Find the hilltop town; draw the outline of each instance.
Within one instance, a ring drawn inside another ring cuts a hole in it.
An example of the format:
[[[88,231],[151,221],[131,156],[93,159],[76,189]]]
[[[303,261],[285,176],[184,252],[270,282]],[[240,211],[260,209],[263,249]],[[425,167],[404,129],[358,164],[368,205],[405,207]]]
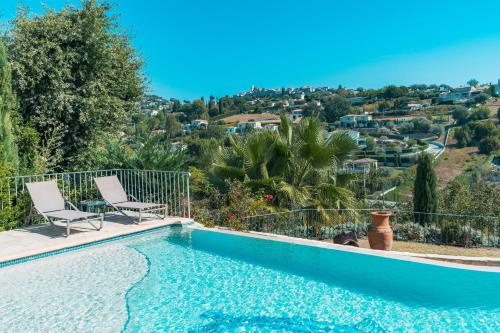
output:
[[[345,130],[357,143],[359,148],[351,158],[345,162],[339,172],[365,174],[376,171],[378,176],[376,184],[364,180],[363,188],[374,198],[390,195],[396,200],[408,195],[407,184],[411,178],[412,167],[422,152],[430,153],[437,161],[436,165],[442,186],[465,170],[471,167],[479,168],[488,163],[485,157],[495,150],[499,140],[496,135],[486,135],[464,142],[464,127],[469,138],[472,126],[489,125],[497,115],[500,78],[496,84],[486,83],[481,84],[475,80],[471,80],[464,86],[432,85],[388,86],[381,89],[310,87],[270,89],[253,87],[249,90],[217,99],[212,96],[208,100],[200,99],[181,102],[175,99],[166,100],[156,96],[147,96],[141,106],[144,113],[150,116],[142,120],[149,123],[153,134],[169,136],[174,142],[171,149],[182,149],[191,152],[199,152],[201,148],[210,151],[210,145],[216,146],[216,141],[228,135],[244,135],[249,131],[268,130],[277,131],[280,123],[280,115],[284,114],[296,124],[305,117],[318,115],[327,125],[327,130],[332,134]],[[448,165],[447,161],[459,158],[466,152],[473,153],[462,161],[463,165]],[[498,170],[491,157],[492,173],[488,175],[489,179],[498,180]]]

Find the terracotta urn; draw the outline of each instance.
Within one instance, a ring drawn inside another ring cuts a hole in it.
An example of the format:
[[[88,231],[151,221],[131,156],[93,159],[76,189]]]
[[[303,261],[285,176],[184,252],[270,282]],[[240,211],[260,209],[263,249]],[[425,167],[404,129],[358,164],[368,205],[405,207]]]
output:
[[[372,220],[371,224],[368,229],[368,238],[371,249],[381,250],[385,250],[389,251],[392,249],[393,239],[393,231],[389,224],[389,219],[392,214],[386,211],[371,212]]]

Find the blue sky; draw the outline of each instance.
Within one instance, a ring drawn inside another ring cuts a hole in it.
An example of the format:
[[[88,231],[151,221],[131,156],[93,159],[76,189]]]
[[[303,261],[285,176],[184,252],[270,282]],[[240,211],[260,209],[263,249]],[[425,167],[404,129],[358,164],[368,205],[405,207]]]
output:
[[[120,23],[131,33],[134,45],[142,54],[146,63],[145,72],[150,82],[150,91],[166,97],[189,99],[210,95],[221,96],[249,89],[252,84],[261,87],[286,87],[306,85],[378,88],[390,84],[441,83],[460,85],[472,77],[484,82],[496,81],[500,76],[500,0],[483,0],[479,2],[456,0],[383,1],[313,0],[309,1],[281,0],[214,0],[210,1],[162,0],[114,0]],[[0,13],[3,21],[13,18],[18,3],[23,3],[37,12],[42,11],[41,0],[1,0]],[[79,3],[71,0],[43,0],[51,7],[59,8],[66,3]]]

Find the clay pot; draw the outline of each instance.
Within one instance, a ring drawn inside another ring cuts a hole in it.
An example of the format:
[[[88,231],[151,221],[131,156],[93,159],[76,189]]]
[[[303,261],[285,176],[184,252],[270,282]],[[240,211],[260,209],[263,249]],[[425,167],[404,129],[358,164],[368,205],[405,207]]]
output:
[[[389,218],[392,214],[389,212],[380,211],[378,212],[371,212],[372,220],[371,224],[368,229],[368,238],[371,249],[381,250],[385,250],[389,251],[392,249],[393,237],[393,232],[389,224]]]

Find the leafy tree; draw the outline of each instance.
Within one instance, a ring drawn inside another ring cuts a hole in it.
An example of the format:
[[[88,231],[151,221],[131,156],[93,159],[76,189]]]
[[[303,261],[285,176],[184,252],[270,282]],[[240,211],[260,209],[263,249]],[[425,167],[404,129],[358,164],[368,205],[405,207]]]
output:
[[[394,104],[388,101],[382,101],[378,103],[378,110],[379,112],[383,112],[392,108]]]
[[[472,211],[475,215],[494,216],[500,216],[500,205],[497,204],[500,202],[500,192],[495,184],[489,184],[482,181],[475,183],[457,178],[450,182],[444,189],[439,192],[439,210],[443,212],[447,212],[455,214],[460,214],[469,215]]]
[[[165,118],[164,125],[164,129],[166,133],[167,136],[171,137],[175,137],[181,130],[181,125],[180,123],[174,115],[168,114],[167,114]]]
[[[375,149],[376,143],[375,139],[372,137],[368,137],[366,140],[366,150],[369,151],[373,151]]]
[[[129,169],[152,170],[165,170],[169,171],[182,170],[187,161],[186,155],[184,150],[180,148],[175,148],[170,143],[160,136],[150,136],[145,139],[138,138],[136,143],[132,144],[125,144],[122,140],[110,139],[104,147],[100,147],[97,151],[93,167],[100,168],[118,168]]]
[[[323,104],[324,108],[321,113],[322,118],[327,122],[332,123],[338,120],[342,116],[349,114],[351,111],[351,106],[350,102],[346,98],[339,96],[332,96],[323,100]]]
[[[412,120],[413,126],[415,130],[416,131],[423,132],[427,132],[429,131],[431,126],[431,122],[425,118],[417,118]]]
[[[457,124],[459,125],[467,123],[469,119],[469,112],[466,108],[461,106],[456,106],[452,112],[452,116],[455,121],[456,119]]]
[[[496,91],[496,85],[490,85],[486,91],[487,94],[492,97],[496,97],[497,96]]]
[[[191,119],[198,119],[202,118],[203,114],[204,114],[208,111],[206,106],[203,100],[199,99],[193,101],[191,109],[188,115]]]
[[[18,160],[17,149],[15,143],[11,119],[11,115],[15,108],[15,100],[11,86],[11,69],[6,57],[5,50],[1,41],[0,42],[0,165],[7,166],[14,169],[18,167]]]
[[[398,87],[393,85],[391,85],[384,88],[382,93],[382,97],[389,99],[399,98],[405,96],[407,96],[409,92],[407,87],[402,86]]]
[[[474,79],[471,79],[467,81],[467,84],[470,86],[476,87],[479,83],[478,80]]]
[[[84,0],[80,8],[66,6],[59,12],[50,9],[43,15],[28,15],[26,11],[21,11],[13,21],[13,27],[8,33],[7,44],[10,58],[12,63],[13,87],[20,103],[20,112],[23,122],[33,124],[43,141],[43,134],[52,131],[61,125],[65,125],[65,132],[62,137],[63,163],[62,168],[84,166],[88,163],[88,157],[103,135],[109,133],[117,133],[124,128],[131,114],[135,110],[143,94],[143,78],[141,72],[142,63],[126,35],[118,31],[114,15],[110,14],[110,6],[107,2],[100,3],[96,0]]]
[[[415,218],[416,218],[418,222],[423,224],[431,222],[433,219],[432,213],[436,213],[437,209],[437,198],[436,183],[437,185],[436,176],[432,164],[432,157],[428,154],[424,153],[419,156],[417,164],[416,178],[415,179],[413,193],[413,203],[414,211],[418,213],[428,213],[426,214],[416,214]]]
[[[303,111],[303,116],[305,117],[318,116],[320,112],[320,109],[317,104],[316,101],[315,101],[308,102]]]
[[[490,110],[488,107],[484,106],[480,106],[480,107],[473,109],[469,117],[469,120],[473,121],[477,120],[488,119],[488,118],[490,114]]]
[[[406,123],[402,123],[399,127],[399,131],[403,133],[410,133],[414,131],[414,123],[412,122],[404,122]]]
[[[477,95],[472,99],[472,104],[482,104],[486,102],[489,98],[490,96],[485,93],[481,93]]]
[[[461,148],[468,146],[469,146],[472,140],[472,135],[470,130],[468,126],[465,125],[465,126],[458,128],[457,127],[454,131],[454,137],[457,141],[457,146]]]
[[[489,136],[494,136],[498,134],[498,129],[494,122],[493,121],[489,121],[483,122],[477,121],[473,123],[471,127],[474,133],[473,139],[477,142]]]
[[[498,137],[490,136],[489,137],[483,138],[479,143],[479,152],[483,154],[487,154],[488,155],[498,150],[500,150],[500,140]]]

